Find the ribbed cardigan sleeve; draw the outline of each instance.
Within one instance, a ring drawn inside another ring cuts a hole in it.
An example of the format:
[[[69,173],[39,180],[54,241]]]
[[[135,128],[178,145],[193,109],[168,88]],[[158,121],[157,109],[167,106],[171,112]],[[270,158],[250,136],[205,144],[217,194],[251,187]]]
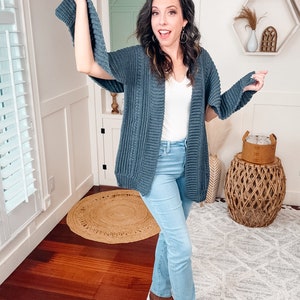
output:
[[[205,93],[206,103],[212,107],[220,119],[226,119],[232,114],[240,109],[247,104],[255,93],[255,91],[248,91],[244,92],[243,89],[248,85],[254,83],[254,79],[250,77],[255,73],[253,72],[249,73],[243,77],[238,81],[228,90],[222,94],[221,93],[220,80],[218,72],[215,65],[207,51],[205,54],[205,64],[206,72],[207,76],[205,85],[206,85]]]
[[[109,55],[107,52],[103,35],[102,28],[98,15],[91,0],[87,0],[91,40],[95,61],[107,72],[112,76],[113,76],[109,63]],[[73,42],[74,40],[75,21],[76,15],[76,4],[74,0],[63,0],[57,8],[55,12],[56,15],[61,21],[65,23],[68,28],[71,35]],[[97,78],[90,76],[97,84],[108,90],[112,92],[120,93],[124,92],[124,88],[123,83],[119,82],[116,80],[106,80]]]

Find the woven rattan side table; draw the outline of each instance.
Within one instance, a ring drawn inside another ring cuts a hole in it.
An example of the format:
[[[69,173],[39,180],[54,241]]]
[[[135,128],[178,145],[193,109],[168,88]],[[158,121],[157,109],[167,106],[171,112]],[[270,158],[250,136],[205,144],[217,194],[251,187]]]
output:
[[[231,163],[229,169],[227,172],[225,180],[225,196],[231,218],[238,223],[242,224],[249,227],[261,227],[270,225],[273,222],[282,206],[286,191],[286,180],[284,171],[280,159],[276,156],[274,162],[269,164],[255,164],[244,161],[241,157],[241,153],[237,153]]]

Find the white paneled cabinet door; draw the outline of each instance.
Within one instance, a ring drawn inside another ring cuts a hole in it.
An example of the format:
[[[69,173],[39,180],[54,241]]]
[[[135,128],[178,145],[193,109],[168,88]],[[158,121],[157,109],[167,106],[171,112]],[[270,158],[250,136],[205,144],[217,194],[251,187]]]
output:
[[[111,96],[109,92],[96,88],[96,95],[100,94],[100,109],[101,113],[97,116],[100,122],[98,140],[99,172],[99,181],[101,185],[117,186],[117,181],[114,173],[116,157],[119,143],[122,119],[122,115],[111,114]],[[109,27],[108,49],[112,50],[111,51],[138,44],[134,35],[136,24],[137,15],[145,1],[146,0],[100,0],[100,7],[99,14],[102,15],[102,22],[107,20],[109,24],[103,24],[104,34],[106,29]],[[118,94],[117,99],[119,105],[123,96],[119,95]],[[106,7],[108,11],[106,16]]]
[[[116,116],[120,118],[111,118],[107,117],[102,119],[102,124],[100,142],[101,143],[100,148],[103,152],[101,156],[101,152],[100,155],[100,169],[100,183],[103,185],[117,186],[117,182],[114,173],[116,157],[119,143],[120,135],[121,122],[122,122],[121,116]]]

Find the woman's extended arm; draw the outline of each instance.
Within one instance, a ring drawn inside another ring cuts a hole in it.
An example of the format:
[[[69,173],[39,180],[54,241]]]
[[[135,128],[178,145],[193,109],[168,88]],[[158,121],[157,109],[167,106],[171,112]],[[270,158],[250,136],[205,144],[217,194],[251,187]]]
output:
[[[78,71],[97,78],[106,79],[113,79],[110,74],[109,74],[94,60],[94,56],[91,44],[88,17],[88,12],[86,0],[75,0],[76,4],[76,11],[75,32],[74,39],[75,57],[77,69]]]
[[[266,74],[267,76],[268,71],[258,71],[253,74],[252,77],[255,81],[255,82],[251,84],[246,86],[243,90],[243,92],[249,91],[253,91],[257,92],[257,91],[261,90],[264,85],[264,81]],[[205,117],[205,121],[209,122],[210,121],[219,115],[212,109],[212,107],[208,105],[206,109]]]

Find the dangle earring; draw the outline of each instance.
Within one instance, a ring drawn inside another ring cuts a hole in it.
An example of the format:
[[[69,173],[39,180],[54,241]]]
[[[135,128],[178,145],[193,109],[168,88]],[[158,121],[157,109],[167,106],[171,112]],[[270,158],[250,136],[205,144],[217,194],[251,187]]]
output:
[[[185,29],[183,26],[180,37],[180,42],[181,44],[185,44],[187,42],[188,38],[186,32],[185,34]]]

